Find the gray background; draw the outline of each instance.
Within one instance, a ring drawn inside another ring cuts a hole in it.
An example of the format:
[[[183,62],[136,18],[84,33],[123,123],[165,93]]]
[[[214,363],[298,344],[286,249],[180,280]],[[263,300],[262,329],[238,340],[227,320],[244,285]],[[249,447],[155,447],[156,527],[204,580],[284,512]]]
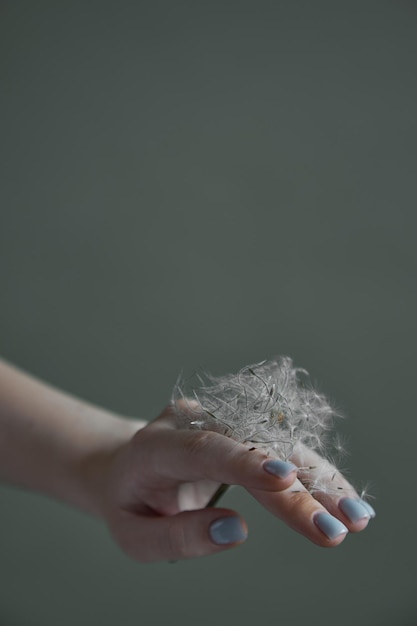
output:
[[[205,367],[218,375],[277,354],[290,354],[350,417],[339,426],[351,438],[345,467],[357,488],[368,485],[378,515],[364,534],[350,535],[337,550],[322,550],[288,529],[238,488],[225,495],[223,505],[237,508],[247,519],[251,534],[245,546],[213,557],[171,564],[139,565],[119,552],[102,524],[43,496],[0,488],[0,626],[102,626],[170,623],[207,625],[231,620],[244,626],[264,621],[291,624],[409,626],[417,619],[415,514],[416,364],[416,110],[417,10],[414,2],[0,2],[1,127],[0,324],[2,355],[26,369],[75,394],[126,415],[154,418],[168,400],[179,370]]]

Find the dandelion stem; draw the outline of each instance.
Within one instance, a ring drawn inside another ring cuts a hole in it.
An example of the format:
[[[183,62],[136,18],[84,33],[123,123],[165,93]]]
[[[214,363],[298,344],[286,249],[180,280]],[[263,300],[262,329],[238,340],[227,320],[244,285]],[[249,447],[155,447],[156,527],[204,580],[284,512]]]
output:
[[[211,498],[209,502],[207,503],[206,508],[214,507],[220,499],[222,496],[228,489],[230,485],[222,483],[218,488]]]

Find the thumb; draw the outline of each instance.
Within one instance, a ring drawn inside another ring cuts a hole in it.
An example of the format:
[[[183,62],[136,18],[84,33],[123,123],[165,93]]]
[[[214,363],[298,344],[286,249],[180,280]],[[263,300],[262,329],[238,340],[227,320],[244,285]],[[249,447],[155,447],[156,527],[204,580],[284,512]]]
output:
[[[210,508],[183,512],[170,516],[141,515],[121,510],[118,519],[111,525],[110,529],[116,541],[124,552],[137,561],[144,563],[185,559],[213,554],[243,543],[247,537],[247,526],[244,520],[233,511],[227,509]]]

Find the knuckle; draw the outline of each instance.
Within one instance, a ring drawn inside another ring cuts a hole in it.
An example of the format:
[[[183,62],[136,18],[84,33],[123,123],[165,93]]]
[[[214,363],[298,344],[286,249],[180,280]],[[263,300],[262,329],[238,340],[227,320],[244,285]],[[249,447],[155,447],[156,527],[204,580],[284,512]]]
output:
[[[310,493],[306,491],[302,491],[298,492],[294,491],[291,495],[288,503],[288,507],[290,515],[295,516],[297,512],[304,512],[311,509],[315,509],[316,505]]]
[[[149,441],[154,435],[153,430],[151,424],[140,429],[133,435],[132,444],[136,447],[140,447],[144,445],[146,446]]]
[[[132,539],[128,533],[120,532],[115,528],[111,533],[116,544],[123,554],[124,554],[129,558],[139,563],[143,563],[144,564],[153,562],[155,559],[154,552],[151,550],[144,549],[142,542],[138,542],[132,541]]]
[[[185,442],[185,447],[186,451],[189,455],[198,457],[202,454],[206,453],[210,447],[213,440],[213,434],[208,431],[201,431],[194,433],[190,433]]]

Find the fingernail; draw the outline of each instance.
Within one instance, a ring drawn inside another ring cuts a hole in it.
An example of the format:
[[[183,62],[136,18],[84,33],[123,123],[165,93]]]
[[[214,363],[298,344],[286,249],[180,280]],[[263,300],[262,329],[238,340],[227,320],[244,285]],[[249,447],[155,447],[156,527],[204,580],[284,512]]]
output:
[[[360,502],[367,510],[372,519],[373,518],[376,516],[376,513],[372,506],[367,502],[362,499],[361,498]]]
[[[344,498],[340,500],[339,505],[340,510],[348,517],[351,522],[357,522],[363,519],[370,519],[370,513],[360,500],[352,498]]]
[[[292,471],[297,470],[297,467],[293,464],[289,462],[286,462],[278,460],[268,460],[262,465],[267,472],[280,478],[286,478]]]
[[[238,517],[232,516],[218,519],[212,523],[209,529],[209,533],[212,540],[215,544],[222,545],[244,541],[247,537],[247,531]]]
[[[334,539],[340,535],[348,533],[348,530],[344,524],[337,519],[331,515],[327,513],[319,513],[314,517],[314,521],[318,528],[330,539]]]

